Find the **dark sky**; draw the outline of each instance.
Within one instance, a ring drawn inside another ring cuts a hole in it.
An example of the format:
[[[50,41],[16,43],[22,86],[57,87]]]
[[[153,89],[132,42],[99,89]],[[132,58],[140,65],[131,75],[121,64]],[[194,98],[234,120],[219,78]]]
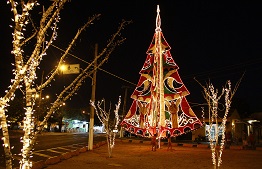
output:
[[[162,31],[167,41],[171,47],[171,53],[175,61],[179,67],[179,73],[185,85],[191,93],[187,98],[190,103],[203,103],[202,90],[200,86],[193,78],[197,79],[203,84],[210,80],[216,88],[221,89],[227,80],[231,80],[233,88],[244,72],[246,73],[240,85],[234,98],[244,100],[250,107],[252,111],[262,111],[261,89],[262,83],[261,77],[262,75],[262,32],[261,3],[245,1],[243,2],[211,1],[207,0],[195,1],[183,1],[163,0],[159,1],[153,0],[149,1],[135,0],[130,1],[102,0],[96,0],[95,2],[85,1],[73,1],[67,4],[61,14],[61,20],[59,24],[58,39],[53,44],[64,49],[72,39],[77,29],[85,23],[90,16],[98,13],[102,14],[100,20],[94,22],[94,24],[83,33],[71,53],[84,60],[91,61],[93,57],[94,44],[98,43],[100,51],[118,26],[122,19],[134,21],[126,28],[121,35],[126,38],[125,43],[118,47],[109,58],[108,62],[103,65],[102,69],[126,80],[136,84],[140,76],[139,72],[143,65],[146,57],[146,52],[154,35],[157,4],[160,5],[161,25]],[[0,50],[2,60],[0,70],[0,83],[1,95],[10,83],[11,72],[13,57],[10,53],[12,40],[11,29],[8,25],[11,24],[11,15],[10,6],[5,3],[1,2],[0,7],[1,8],[0,29],[2,40]],[[123,86],[129,86],[133,87],[128,94],[128,102],[131,102],[130,97],[135,86],[102,71],[98,71],[97,78],[97,99],[104,98],[114,104],[120,94],[124,98],[124,91]],[[87,79],[85,83],[76,95],[71,99],[71,104],[75,106],[84,107],[88,105],[91,93],[91,86],[90,79]],[[53,67],[58,59],[61,52],[51,46],[48,57],[43,61],[41,71],[49,72]],[[86,64],[69,56],[67,62],[70,63],[79,63],[84,67]],[[71,77],[65,75],[57,78],[56,81],[65,82],[69,81]],[[60,88],[54,85],[46,90],[54,94],[53,90]]]

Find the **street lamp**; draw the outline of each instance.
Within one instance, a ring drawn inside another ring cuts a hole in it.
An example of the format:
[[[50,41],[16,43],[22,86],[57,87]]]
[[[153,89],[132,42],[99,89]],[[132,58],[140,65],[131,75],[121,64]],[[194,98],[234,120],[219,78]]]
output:
[[[80,65],[78,64],[61,64],[63,65],[59,66],[59,68],[62,74],[79,74],[80,72]]]

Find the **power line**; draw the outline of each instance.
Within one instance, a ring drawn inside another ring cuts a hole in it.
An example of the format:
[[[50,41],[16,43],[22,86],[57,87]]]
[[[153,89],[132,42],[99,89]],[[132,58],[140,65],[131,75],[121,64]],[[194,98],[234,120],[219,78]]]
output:
[[[250,61],[226,66],[222,67],[212,70],[202,72],[189,75],[183,76],[183,79],[192,79],[194,77],[204,76],[206,75],[218,73],[224,72],[226,71],[240,68],[244,66],[250,66],[262,62],[262,58],[257,59],[251,60]],[[103,69],[98,67],[98,70],[100,70],[110,75],[128,83],[136,86],[136,84],[130,81],[118,76]],[[92,64],[70,53],[68,53],[68,54],[81,61],[88,64]],[[54,47],[64,52],[66,51],[62,49],[52,44],[50,44]],[[225,76],[225,75],[218,75],[214,77],[218,77]],[[257,69],[257,67],[253,67],[250,69]],[[247,70],[245,70],[241,70],[242,73],[243,72]],[[234,72],[234,74],[237,73],[237,72]],[[232,71],[231,74],[233,73]]]
[[[133,85],[137,85],[136,84],[125,79],[118,76],[103,69],[99,67],[97,69],[102,71],[108,74],[117,78]],[[68,54],[81,61],[88,64],[92,64],[91,63],[80,58],[68,52]],[[66,51],[62,49],[52,44],[51,43],[52,46],[64,52]]]
[[[183,79],[193,78],[194,77],[199,76],[203,76],[211,74],[219,73],[231,70],[237,69],[242,67],[245,66],[245,67],[260,63],[261,61],[262,63],[262,58],[258,58],[260,59],[256,59],[246,62],[244,62],[236,64],[226,66],[218,68],[213,70],[207,71],[202,72],[189,75],[183,77]],[[257,67],[251,67],[253,68],[249,68],[250,71],[250,69],[254,69],[256,68],[257,70]],[[246,69],[242,70],[241,71],[241,72],[246,71]],[[259,68],[261,68],[260,66]]]

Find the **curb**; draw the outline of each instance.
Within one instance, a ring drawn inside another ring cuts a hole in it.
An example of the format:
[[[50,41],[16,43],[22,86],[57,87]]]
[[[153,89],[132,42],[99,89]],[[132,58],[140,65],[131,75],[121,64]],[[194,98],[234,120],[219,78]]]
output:
[[[173,143],[172,144],[175,148],[176,146],[189,147],[194,147],[205,148],[209,148],[209,145],[207,144],[198,144],[182,143]],[[141,144],[139,143],[151,144],[151,141],[138,140],[128,139],[119,139],[121,143],[122,142],[137,143]],[[160,144],[161,146],[166,145],[167,145],[167,142],[161,142]]]
[[[45,165],[52,165],[60,162],[61,160],[61,156],[56,156],[48,158],[45,162]]]

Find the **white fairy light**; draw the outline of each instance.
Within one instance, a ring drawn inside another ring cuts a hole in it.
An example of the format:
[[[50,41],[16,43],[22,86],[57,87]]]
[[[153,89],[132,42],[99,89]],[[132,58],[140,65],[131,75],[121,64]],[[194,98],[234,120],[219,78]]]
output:
[[[12,53],[16,57],[16,61],[14,65],[17,69],[13,71],[16,79],[12,79],[11,82],[14,85],[11,85],[10,90],[5,92],[10,95],[9,96],[11,99],[14,94],[12,89],[16,89],[20,87],[19,83],[25,79],[25,83],[32,84],[33,84],[35,79],[37,78],[36,75],[36,69],[42,59],[42,56],[46,55],[46,49],[50,46],[45,46],[45,50],[38,50],[44,52],[39,54],[35,52],[35,54],[31,56],[31,61],[30,58],[28,62],[25,66],[22,59],[23,49],[21,49],[21,45],[23,39],[25,39],[22,31],[26,30],[24,26],[28,23],[28,19],[27,19],[29,12],[35,5],[39,5],[36,1],[32,2],[28,2],[21,6],[22,10],[21,13],[17,13],[20,12],[16,10],[18,3],[11,0],[7,2],[12,4],[12,10],[14,13],[14,26],[11,27],[15,27],[13,34],[13,48]],[[26,113],[25,113],[27,117],[25,120],[25,125],[28,126],[25,130],[25,134],[30,135],[33,130],[32,126],[33,126],[32,120],[33,118],[33,111],[31,110],[27,107],[26,109]],[[30,138],[24,137],[24,139],[23,143],[24,147],[22,148],[28,149],[25,147],[29,147],[30,143]],[[55,28],[53,32],[54,36],[53,35],[50,41],[53,42],[54,37],[58,36]],[[31,163],[24,161],[26,160],[22,160],[22,162],[26,165]],[[54,19],[55,24],[60,19]],[[59,16],[59,10],[57,16],[57,18],[61,18]],[[39,36],[44,36],[45,34],[46,33],[41,33],[43,34]],[[23,158],[28,155],[23,154]],[[35,104],[33,100],[32,105],[34,105]],[[22,151],[25,153],[27,151]],[[38,44],[42,44],[41,42]],[[7,101],[9,100],[8,98]]]
[[[110,158],[112,154],[112,150],[115,144],[115,137],[118,130],[117,129],[119,122],[119,117],[118,112],[120,107],[121,101],[121,96],[119,96],[119,100],[117,105],[116,103],[116,107],[114,111],[115,115],[115,123],[113,128],[110,128],[109,124],[110,112],[110,108],[108,112],[105,109],[105,103],[104,99],[100,101],[99,100],[96,107],[95,102],[90,100],[90,105],[94,107],[96,114],[101,123],[103,123],[105,127],[105,129],[107,136],[108,150],[109,156]]]
[[[228,86],[222,89],[221,95],[218,96],[218,90],[215,91],[214,87],[212,84],[208,86],[208,89],[204,88],[204,90],[208,104],[209,108],[209,127],[207,131],[208,133],[208,137],[210,144],[212,162],[215,168],[221,166],[222,162],[222,153],[224,148],[225,138],[225,132],[227,117],[228,113],[230,109],[231,99],[233,97],[230,97],[231,91],[231,83],[229,80],[227,83]],[[226,107],[224,116],[221,124],[219,128],[217,119],[218,115],[218,102],[223,95],[224,95],[225,99],[225,107]],[[211,129],[212,129],[214,125],[213,126],[214,122],[216,125],[215,131],[215,135],[214,140],[211,136]],[[219,132],[221,129],[222,135],[221,142],[219,146],[218,144]],[[204,111],[202,108],[202,112]],[[203,118],[204,120],[204,115]]]

